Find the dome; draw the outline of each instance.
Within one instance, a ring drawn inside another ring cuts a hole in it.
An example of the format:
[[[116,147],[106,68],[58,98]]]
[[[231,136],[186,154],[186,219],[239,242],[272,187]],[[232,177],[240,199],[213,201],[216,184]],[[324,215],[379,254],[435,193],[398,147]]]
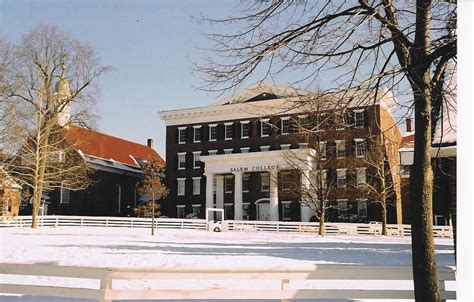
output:
[[[63,77],[59,77],[61,78],[56,82],[55,89],[55,94],[57,94],[63,96],[69,96],[70,94],[69,82],[64,78]]]

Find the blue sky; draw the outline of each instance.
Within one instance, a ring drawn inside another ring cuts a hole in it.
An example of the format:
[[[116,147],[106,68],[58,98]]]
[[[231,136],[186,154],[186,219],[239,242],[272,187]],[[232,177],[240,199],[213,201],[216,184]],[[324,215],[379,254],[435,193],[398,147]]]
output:
[[[101,94],[98,104],[100,119],[98,127],[100,131],[144,144],[147,138],[154,138],[155,148],[164,156],[165,144],[165,126],[158,116],[158,111],[189,107],[205,106],[216,100],[219,96],[214,94],[210,95],[195,88],[202,84],[196,75],[192,75],[193,63],[199,62],[203,55],[199,48],[211,46],[201,32],[207,30],[205,25],[198,25],[192,17],[199,17],[203,14],[217,16],[224,16],[230,14],[234,1],[194,1],[190,0],[172,1],[8,1],[0,0],[0,34],[15,43],[19,41],[22,35],[40,24],[53,24],[76,39],[89,43],[95,49],[105,65],[113,66],[113,71],[103,77],[100,82]]]

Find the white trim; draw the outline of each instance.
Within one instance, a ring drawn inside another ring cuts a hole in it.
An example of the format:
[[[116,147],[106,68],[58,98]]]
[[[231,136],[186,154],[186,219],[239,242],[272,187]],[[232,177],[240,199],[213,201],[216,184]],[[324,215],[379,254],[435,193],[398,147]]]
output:
[[[193,191],[193,195],[200,195],[201,193],[201,177],[192,177]],[[196,189],[195,185],[195,181],[197,180],[199,181],[199,185],[197,186],[198,190],[196,192],[195,187]]]
[[[194,125],[193,128],[202,128],[202,125]]]
[[[178,127],[178,131],[179,130],[187,129],[187,126],[181,126],[183,127]]]
[[[266,152],[270,151],[270,145],[265,145],[267,146],[260,146],[260,152]],[[264,149],[269,149],[267,150],[262,150]]]
[[[202,126],[200,125],[198,126],[193,126],[193,141],[194,143],[198,143],[201,142],[201,138],[203,134],[201,130],[202,128]],[[200,138],[199,140],[196,140],[196,132],[199,128]]]
[[[201,167],[200,163],[198,167],[197,165],[196,167],[196,155],[199,155],[199,158],[202,152],[200,151],[193,151],[193,169],[200,169]],[[199,161],[200,162],[200,158]]]
[[[250,137],[250,121],[240,121],[241,126],[240,127],[240,138],[242,139],[246,139]],[[249,135],[245,136],[243,134],[243,129],[244,129],[243,125],[249,125]]]
[[[209,141],[217,141],[217,124],[210,124],[208,125],[209,133]],[[216,138],[211,138],[211,129],[216,129]]]
[[[365,141],[365,139],[361,138],[355,138],[354,141]]]
[[[203,205],[199,204],[192,204],[192,207],[200,207]]]
[[[187,206],[185,205],[176,205],[177,208],[184,208]]]
[[[291,148],[291,144],[281,144],[280,147],[281,150],[290,150]]]
[[[186,166],[186,152],[179,152],[177,153],[178,159],[178,170],[184,170],[186,169],[185,164]],[[184,167],[181,167],[180,162],[180,155],[184,155]]]
[[[186,142],[186,132],[184,132],[185,134],[185,140],[183,141],[181,141],[181,131],[185,130],[184,131],[188,128],[186,127],[178,127],[178,144],[185,144]]]
[[[249,124],[250,122],[250,120],[245,120],[247,121],[240,121],[241,124]]]
[[[240,150],[241,153],[246,153],[250,152],[250,147],[241,147]],[[246,152],[241,152],[244,150],[248,151]]]
[[[298,118],[303,119],[301,118],[306,118],[309,116],[306,114],[304,115],[298,115]]]
[[[286,135],[290,134],[290,129],[289,129],[291,125],[290,121],[290,117],[281,117],[280,120],[280,131],[281,135]],[[288,132],[283,132],[283,123],[284,121],[288,121],[289,125],[288,126]]]
[[[227,148],[229,149],[224,149],[224,154],[232,154],[234,150],[234,148]],[[229,152],[230,151],[230,153],[226,153]]]
[[[208,150],[208,156],[217,155],[218,151],[219,150]],[[215,154],[210,154],[213,153]]]
[[[265,124],[269,126],[269,132],[271,132],[271,125],[269,124],[270,120],[269,118],[266,118],[258,120],[260,121],[260,137],[269,137],[270,134],[263,134],[263,125]]]
[[[234,138],[232,137],[233,135],[233,128],[231,128],[232,131],[232,136],[231,137],[227,137],[227,127],[230,126],[232,127],[234,123],[232,122],[227,122],[229,123],[224,123],[224,140],[231,140]]]
[[[186,178],[177,178],[177,196],[185,196],[186,194]],[[183,194],[180,194],[180,183],[184,184],[183,185]]]

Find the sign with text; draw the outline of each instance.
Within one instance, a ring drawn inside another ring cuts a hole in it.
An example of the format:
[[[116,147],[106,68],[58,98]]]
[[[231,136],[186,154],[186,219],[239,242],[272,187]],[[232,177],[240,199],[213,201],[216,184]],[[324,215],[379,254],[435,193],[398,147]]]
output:
[[[234,167],[230,169],[230,172],[256,172],[263,171],[278,170],[280,166],[276,165],[265,165],[263,166],[259,166],[241,167]]]

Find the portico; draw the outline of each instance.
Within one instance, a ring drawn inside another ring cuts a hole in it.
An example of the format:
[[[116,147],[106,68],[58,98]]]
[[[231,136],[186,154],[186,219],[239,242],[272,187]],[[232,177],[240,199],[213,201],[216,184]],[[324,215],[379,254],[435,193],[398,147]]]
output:
[[[298,165],[297,169],[308,174],[312,167],[312,154],[316,151],[309,149],[280,150],[261,152],[225,154],[202,156],[201,161],[205,163],[204,172],[206,179],[206,208],[220,208],[224,209],[224,195],[225,191],[224,175],[233,174],[234,183],[233,191],[234,209],[234,220],[243,220],[243,175],[250,173],[268,173],[269,177],[268,190],[269,198],[262,198],[269,207],[269,220],[276,221],[280,220],[278,179],[278,171],[295,169],[295,165]],[[300,203],[301,221],[308,221],[312,215],[311,209],[302,203]],[[302,185],[309,185],[302,181],[309,179],[301,176]],[[262,203],[259,207],[263,213]],[[264,215],[261,217],[268,217]]]

